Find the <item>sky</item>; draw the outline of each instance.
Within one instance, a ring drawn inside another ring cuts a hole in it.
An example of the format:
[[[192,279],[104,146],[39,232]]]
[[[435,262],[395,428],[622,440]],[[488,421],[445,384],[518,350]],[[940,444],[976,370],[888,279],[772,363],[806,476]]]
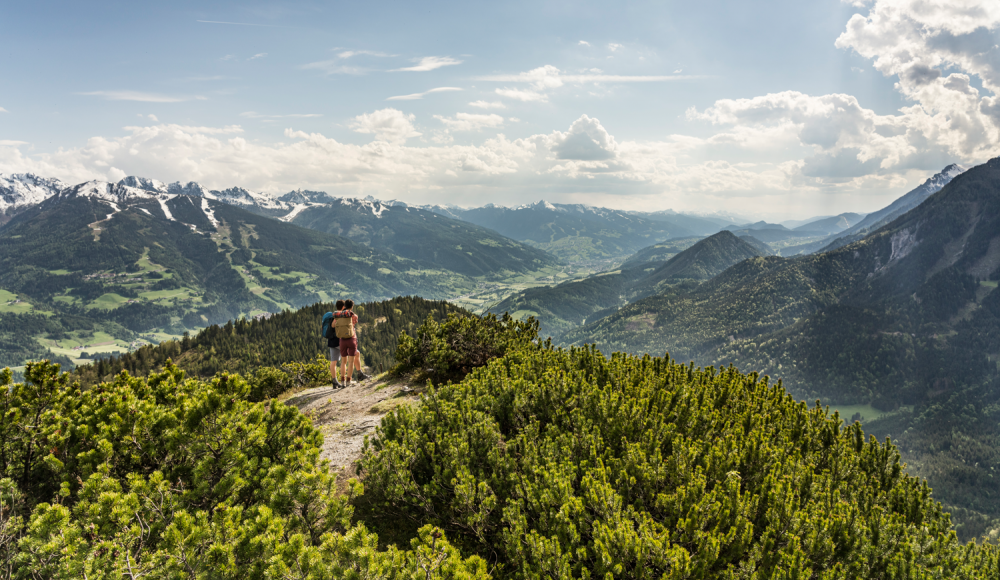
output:
[[[212,2],[53,2],[38,0],[0,5],[5,33],[0,41],[0,173],[30,172],[74,183],[136,175],[172,182],[196,181],[215,189],[237,186],[278,195],[297,188],[423,204],[514,205],[544,200],[626,209],[732,213],[774,220],[877,210],[953,162],[969,167],[1000,155],[1000,2],[993,0],[826,0],[599,2]]]

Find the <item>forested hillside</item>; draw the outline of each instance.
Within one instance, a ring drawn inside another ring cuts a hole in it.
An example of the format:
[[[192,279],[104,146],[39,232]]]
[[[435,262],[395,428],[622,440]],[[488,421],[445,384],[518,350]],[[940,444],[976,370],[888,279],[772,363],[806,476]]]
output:
[[[440,299],[476,285],[468,277],[350,241],[344,237],[317,232],[249,212],[218,201],[184,195],[164,196],[118,184],[92,183],[71,188],[23,212],[0,229],[0,365],[20,366],[24,360],[57,354],[80,361],[82,353],[126,351],[135,340],[155,341],[244,315],[278,311],[347,295],[359,301],[414,294]]]
[[[142,380],[122,373],[109,382],[85,388],[47,363],[28,366],[26,383],[11,385],[9,373],[0,374],[0,568],[3,577],[86,578],[360,578],[464,580],[564,577],[715,579],[720,578],[938,578],[984,580],[1000,575],[996,546],[959,543],[947,515],[926,483],[905,473],[895,446],[867,437],[861,425],[795,400],[766,377],[734,369],[697,368],[664,358],[604,355],[594,347],[559,349],[536,339],[538,326],[510,319],[463,317],[421,325],[400,338],[400,360],[413,368],[461,369],[461,382],[435,385],[416,405],[397,406],[366,442],[358,468],[362,481],[337,482],[329,464],[318,460],[324,434],[299,410],[259,395],[255,382],[225,372],[208,381],[190,379],[172,364]],[[480,336],[498,347],[486,359],[470,338]]]
[[[865,422],[880,433],[898,437],[935,488],[955,490],[946,498],[956,506],[977,511],[970,518],[1000,518],[1000,489],[993,482],[993,471],[1000,466],[992,433],[990,407],[968,409],[966,401],[992,401],[996,398],[997,356],[1000,351],[1000,293],[995,292],[1000,265],[1000,158],[963,173],[916,208],[858,242],[828,253],[793,259],[773,257],[748,259],[690,292],[674,288],[638,301],[563,338],[570,343],[596,342],[604,350],[663,353],[704,364],[734,364],[782,378],[795,396],[842,405],[869,405]],[[963,464],[945,452],[954,444],[969,459]],[[955,427],[944,443],[936,439],[941,423]],[[950,486],[954,481],[979,483]],[[880,421],[867,422],[886,412]],[[970,490],[981,484],[978,495]]]
[[[531,271],[554,265],[556,261],[553,256],[541,250],[505,237],[492,230],[466,222],[449,218],[424,209],[395,205],[385,205],[380,202],[354,199],[331,199],[322,204],[312,204],[296,212],[290,222],[311,229],[347,237],[356,242],[388,251],[402,257],[431,264],[437,267],[471,276],[487,276],[492,278]]]
[[[366,490],[364,521],[397,537],[409,537],[420,525],[437,525],[463,553],[483,556],[496,578],[948,578],[990,578],[1000,572],[993,547],[961,546],[952,532],[949,519],[925,482],[906,474],[894,446],[867,437],[858,423],[846,427],[840,417],[795,400],[765,377],[733,369],[699,369],[667,359],[616,354],[608,358],[592,347],[561,350],[542,343],[527,344],[473,372],[460,383],[436,387],[417,408],[404,407],[385,418],[376,437],[369,439],[361,464]],[[520,334],[523,329],[510,324],[510,333]]]
[[[212,325],[192,337],[141,347],[137,351],[79,367],[73,372],[85,386],[110,379],[123,370],[134,376],[142,376],[159,369],[170,359],[190,376],[207,378],[223,371],[248,374],[261,367],[277,367],[288,362],[307,362],[326,352],[326,340],[320,337],[320,324],[324,313],[335,309],[333,303],[317,303],[294,311],[288,310],[263,319],[240,319],[221,325]],[[394,357],[400,333],[406,331],[411,333],[430,316],[442,321],[449,313],[466,313],[444,301],[430,301],[415,297],[398,297],[390,300],[355,305],[354,311],[359,317],[359,345],[365,364],[377,372],[388,370],[394,365]]]
[[[556,337],[585,323],[591,323],[614,312],[630,302],[673,285],[685,284],[685,288],[714,276],[736,263],[762,254],[757,248],[728,231],[722,231],[689,246],[690,238],[675,243],[663,242],[642,250],[624,264],[620,270],[589,277],[583,280],[564,283],[554,287],[530,289],[502,301],[492,311],[536,316],[540,322],[543,335]]]

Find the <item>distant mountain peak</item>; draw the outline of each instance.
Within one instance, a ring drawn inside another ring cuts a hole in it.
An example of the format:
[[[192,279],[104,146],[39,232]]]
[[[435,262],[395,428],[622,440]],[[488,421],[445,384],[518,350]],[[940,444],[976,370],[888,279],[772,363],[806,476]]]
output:
[[[51,197],[68,186],[59,179],[41,177],[32,173],[20,173],[6,174],[0,173],[0,214],[37,204]]]
[[[72,198],[87,197],[116,204],[129,202],[142,199],[156,199],[159,193],[118,183],[114,183],[98,180],[93,180],[64,189],[57,194],[57,198]]]
[[[136,176],[128,176],[118,181],[118,184],[138,189],[160,193],[167,193],[167,186],[161,181],[154,179]]]

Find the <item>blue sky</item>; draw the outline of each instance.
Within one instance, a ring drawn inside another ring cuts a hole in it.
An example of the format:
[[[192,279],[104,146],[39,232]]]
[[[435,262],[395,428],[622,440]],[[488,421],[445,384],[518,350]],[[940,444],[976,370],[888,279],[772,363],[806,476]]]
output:
[[[322,189],[337,195],[371,195],[417,203],[516,204],[543,199],[627,208],[736,212],[775,219],[877,209],[949,163],[975,164],[997,155],[1000,9],[988,1],[812,1],[808,2],[452,3],[319,3],[241,4],[217,2],[126,3],[10,2],[0,12],[5,28],[0,69],[7,81],[0,93],[0,172],[30,171],[72,182],[138,174],[166,181],[198,181],[215,188],[237,185],[278,194],[294,188]]]

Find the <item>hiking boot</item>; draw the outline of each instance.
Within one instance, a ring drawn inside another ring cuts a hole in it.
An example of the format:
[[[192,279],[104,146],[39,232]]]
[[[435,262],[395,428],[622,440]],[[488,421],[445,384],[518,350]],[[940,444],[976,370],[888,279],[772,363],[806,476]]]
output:
[[[358,371],[359,380],[366,380],[372,377],[362,371]]]
[[[341,389],[345,386],[338,381],[333,379],[332,386],[332,387],[336,389]]]

